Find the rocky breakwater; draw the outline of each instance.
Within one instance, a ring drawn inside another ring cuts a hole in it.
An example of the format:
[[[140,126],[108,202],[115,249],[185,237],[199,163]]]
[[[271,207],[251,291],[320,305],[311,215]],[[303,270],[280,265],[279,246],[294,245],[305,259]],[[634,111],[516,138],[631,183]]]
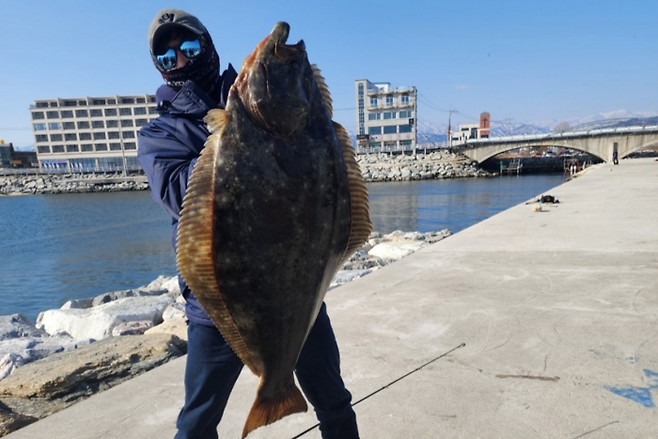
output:
[[[478,167],[476,162],[461,154],[451,152],[447,151],[434,152],[426,154],[409,155],[369,154],[356,156],[366,182],[404,181],[417,180],[480,177],[490,177],[492,174]]]
[[[149,188],[144,176],[125,176],[118,174],[38,174],[36,175],[4,176],[0,176],[0,195],[21,195],[75,193],[102,192],[145,190]]]
[[[43,311],[34,324],[21,314],[0,316],[0,437],[65,408],[100,391],[107,389],[186,353],[187,330],[183,301],[176,277],[161,276],[148,285],[140,288],[106,293],[93,298],[69,301],[60,308]],[[450,230],[424,233],[398,231],[385,235],[374,232],[364,246],[345,264],[332,281],[331,289],[368,274],[449,236]]]

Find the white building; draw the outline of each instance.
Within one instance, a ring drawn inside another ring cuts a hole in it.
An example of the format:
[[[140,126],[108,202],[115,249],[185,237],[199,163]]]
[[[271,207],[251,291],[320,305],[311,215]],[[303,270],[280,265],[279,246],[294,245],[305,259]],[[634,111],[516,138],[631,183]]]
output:
[[[417,131],[417,91],[415,87],[400,87],[392,89],[390,83],[372,83],[365,79],[355,81],[357,136],[357,152],[380,152],[412,150],[416,147]]]
[[[141,169],[137,160],[137,135],[140,127],[158,116],[155,103],[155,95],[140,95],[36,100],[30,111],[39,167],[43,171],[58,169],[69,172],[84,172],[99,171],[104,172]]]
[[[457,146],[465,144],[470,139],[476,139],[489,138],[490,134],[490,115],[487,111],[480,114],[479,123],[471,124],[460,124],[458,130],[449,132],[450,140],[449,146]]]

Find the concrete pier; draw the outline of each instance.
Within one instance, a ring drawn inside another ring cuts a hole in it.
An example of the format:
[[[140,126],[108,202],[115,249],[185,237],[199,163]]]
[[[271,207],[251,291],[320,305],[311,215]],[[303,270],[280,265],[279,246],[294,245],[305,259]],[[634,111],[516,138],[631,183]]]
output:
[[[579,177],[548,192],[561,202],[535,211],[535,205],[518,205],[372,274],[328,293],[327,302],[341,350],[343,374],[355,402],[459,345],[465,345],[356,405],[362,438],[521,438],[658,438],[658,162],[654,159],[623,160],[619,166],[597,165]],[[182,403],[184,357],[109,390],[7,436],[11,439],[162,439],[174,437],[176,415]],[[256,390],[256,379],[245,369],[232,395],[218,436],[238,439]],[[250,439],[294,437],[316,423],[312,412],[290,417],[251,433]],[[317,428],[301,438],[321,438]]]

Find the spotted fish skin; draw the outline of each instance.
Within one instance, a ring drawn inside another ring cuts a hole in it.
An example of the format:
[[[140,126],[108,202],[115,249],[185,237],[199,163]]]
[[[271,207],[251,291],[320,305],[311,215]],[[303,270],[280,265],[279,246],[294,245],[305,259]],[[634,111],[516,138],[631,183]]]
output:
[[[226,110],[212,110],[205,119],[212,132],[192,175],[182,210],[178,238],[178,263],[181,273],[197,298],[237,355],[260,379],[256,399],[245,424],[243,439],[252,430],[289,414],[307,410],[307,404],[292,378],[296,361],[321,306],[331,280],[345,258],[367,239],[371,226],[368,213],[367,192],[344,129],[332,121],[330,96],[318,69],[309,63],[303,42],[288,46],[289,25],[281,21],[244,61],[241,71],[229,93]]]

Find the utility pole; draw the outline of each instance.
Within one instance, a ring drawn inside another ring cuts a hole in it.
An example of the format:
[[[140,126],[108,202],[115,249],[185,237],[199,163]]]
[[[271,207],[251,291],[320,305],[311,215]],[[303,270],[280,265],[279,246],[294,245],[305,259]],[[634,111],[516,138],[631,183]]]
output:
[[[414,125],[413,123],[414,136],[413,157],[416,158],[417,154],[417,147],[418,129],[417,106],[417,100],[418,92],[416,88],[414,87],[413,95],[414,97],[414,119],[413,117]]]
[[[452,147],[451,134],[451,114],[457,112],[457,110],[452,110],[452,106],[451,104],[448,111],[449,115],[449,121],[447,137],[447,146],[449,150]]]

